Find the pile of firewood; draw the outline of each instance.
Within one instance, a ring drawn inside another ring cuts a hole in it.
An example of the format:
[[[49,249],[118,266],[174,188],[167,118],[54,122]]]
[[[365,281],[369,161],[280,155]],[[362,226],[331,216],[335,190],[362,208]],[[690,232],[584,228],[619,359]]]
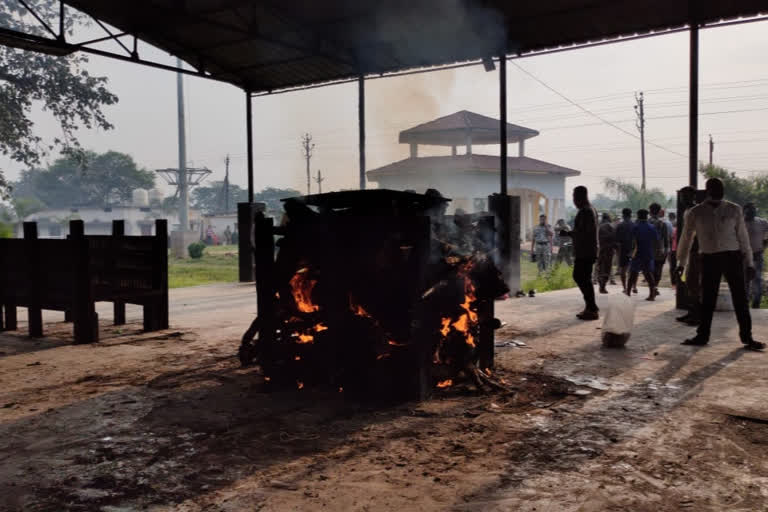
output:
[[[370,200],[374,195],[363,192],[349,193],[341,200],[332,193],[286,201],[286,221],[273,231],[281,236],[269,281],[257,282],[261,287],[260,300],[272,300],[267,306],[259,305],[260,314],[243,337],[239,355],[243,364],[259,364],[270,386],[298,388],[318,387],[378,398],[424,398],[436,387],[447,387],[467,377],[483,388],[496,385],[489,376],[493,355],[493,329],[499,326],[493,315],[493,300],[508,291],[492,261],[493,234],[492,219],[485,217],[445,217],[442,213],[444,201],[430,202],[418,194],[377,191],[386,201]],[[269,294],[262,288],[269,282]]]

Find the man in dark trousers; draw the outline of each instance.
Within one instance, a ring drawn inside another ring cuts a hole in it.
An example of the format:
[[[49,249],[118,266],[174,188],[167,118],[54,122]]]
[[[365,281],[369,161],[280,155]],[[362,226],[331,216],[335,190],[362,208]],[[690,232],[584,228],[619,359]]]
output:
[[[599,250],[598,261],[598,275],[599,291],[602,295],[608,293],[606,286],[611,276],[611,272],[616,242],[615,228],[612,224],[610,215],[607,212],[602,214],[602,218],[598,231]]]
[[[578,210],[574,223],[573,231],[562,230],[559,235],[571,237],[573,241],[575,262],[574,260],[573,278],[582,292],[586,308],[575,316],[582,320],[595,320],[599,319],[598,308],[595,301],[595,294],[593,284],[591,279],[593,267],[598,255],[598,230],[597,213],[589,202],[587,188],[583,186],[576,186],[573,192],[573,201]]]
[[[655,285],[654,292],[654,296],[658,294],[658,284],[660,283],[663,273],[663,267],[669,255],[671,234],[668,230],[667,225],[660,216],[661,210],[661,204],[654,203],[649,206],[650,214],[649,224],[653,226],[660,237],[655,244],[654,249],[654,268],[653,272]]]
[[[739,336],[746,350],[764,350],[766,345],[753,339],[751,320],[745,286],[745,272],[749,281],[754,277],[755,269],[749,238],[741,207],[724,199],[724,187],[722,181],[716,178],[712,178],[706,181],[706,201],[686,211],[683,230],[678,247],[678,272],[681,273],[687,263],[691,244],[694,236],[698,238],[701,261],[702,296],[701,320],[695,337],[684,340],[683,345],[705,345],[709,342],[712,319],[720,284],[721,277],[724,275],[729,287],[734,308],[739,326]]]
[[[622,221],[617,225],[615,230],[618,255],[618,267],[623,289],[626,291],[627,285],[627,275],[633,248],[633,230],[634,224],[631,219],[632,215],[632,210],[625,207],[622,211]]]
[[[649,295],[646,300],[653,301],[656,296],[656,288],[657,284],[654,275],[655,262],[654,251],[659,240],[659,233],[655,228],[648,220],[648,211],[644,209],[637,210],[637,220],[633,228],[632,233],[634,248],[631,263],[630,275],[625,293],[629,296],[631,290],[635,289],[639,275],[642,271],[649,288]]]

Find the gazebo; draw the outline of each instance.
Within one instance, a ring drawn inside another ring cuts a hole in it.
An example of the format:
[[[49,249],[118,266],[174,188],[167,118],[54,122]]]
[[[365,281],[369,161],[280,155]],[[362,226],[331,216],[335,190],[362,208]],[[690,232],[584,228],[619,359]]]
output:
[[[416,126],[399,133],[399,143],[410,145],[410,157],[367,172],[367,179],[382,188],[422,192],[428,188],[434,188],[452,199],[451,207],[470,212],[488,211],[487,197],[498,190],[498,170],[500,166],[500,156],[479,154],[474,149],[475,145],[500,145],[500,120],[464,110]],[[507,123],[506,142],[518,144],[518,156],[506,157],[509,177],[507,194],[520,197],[521,215],[521,235],[527,233],[537,221],[541,213],[548,215],[551,223],[565,215],[565,178],[580,175],[579,171],[530,157],[525,155],[525,141],[539,135],[538,130]],[[419,145],[451,147],[451,154],[444,156],[419,156]]]

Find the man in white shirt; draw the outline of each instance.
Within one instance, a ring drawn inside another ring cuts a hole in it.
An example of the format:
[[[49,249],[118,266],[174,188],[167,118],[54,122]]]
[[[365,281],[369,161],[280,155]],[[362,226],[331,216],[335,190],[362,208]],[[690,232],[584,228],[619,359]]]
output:
[[[739,327],[739,337],[747,350],[763,350],[766,344],[753,340],[751,322],[745,286],[745,267],[748,280],[753,279],[755,271],[752,251],[741,207],[724,199],[724,187],[722,181],[716,178],[710,178],[706,183],[707,199],[702,203],[688,210],[685,215],[682,234],[678,246],[678,272],[682,272],[688,263],[689,250],[695,235],[698,239],[701,262],[702,300],[701,321],[698,327],[696,336],[683,342],[684,345],[706,345],[710,337],[712,319],[722,275],[728,283]]]
[[[743,207],[745,222],[750,241],[750,245],[753,253],[753,260],[755,271],[755,276],[752,280],[747,282],[748,299],[751,299],[753,309],[759,309],[762,297],[762,289],[763,257],[766,240],[768,240],[768,221],[762,218],[756,216],[757,211],[754,203],[747,203]]]

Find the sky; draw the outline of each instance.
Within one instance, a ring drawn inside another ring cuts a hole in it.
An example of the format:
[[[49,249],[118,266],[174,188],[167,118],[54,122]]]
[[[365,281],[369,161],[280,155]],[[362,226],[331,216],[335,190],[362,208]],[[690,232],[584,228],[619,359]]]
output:
[[[645,92],[647,183],[670,194],[687,183],[688,123],[688,33],[680,33],[509,61],[508,70],[508,122],[536,129],[541,135],[527,141],[525,155],[579,170],[582,176],[567,179],[566,189],[582,184],[601,192],[606,176],[640,183],[640,146],[635,125],[635,92]],[[745,176],[768,169],[768,126],[764,121],[768,112],[768,21],[700,31],[700,115],[699,159],[708,159],[708,134],[714,139],[714,162]],[[358,187],[357,85],[353,83],[253,98],[253,116],[256,190],[268,187],[288,187],[306,190],[305,163],[301,148],[301,135],[311,133],[315,146],[311,164],[312,173],[322,170],[324,191]],[[367,165],[369,170],[408,157],[408,146],[397,144],[398,131],[463,109],[498,118],[498,71],[486,72],[480,64],[471,67],[366,81]],[[92,74],[109,77],[109,89],[119,97],[119,104],[104,109],[115,130],[79,130],[82,146],[100,152],[112,150],[130,153],[141,166],[151,170],[177,166],[176,73],[92,55],[87,68]],[[237,87],[196,77],[185,77],[187,165],[212,169],[210,180],[224,179],[224,157],[231,157],[230,180],[242,186],[246,186],[245,93]],[[42,112],[34,112],[35,130],[46,139],[59,134],[55,121]],[[11,180],[18,178],[20,166],[3,157],[0,164]],[[173,63],[173,57],[145,46],[141,50],[162,62]],[[498,154],[498,146],[474,147],[474,153]],[[448,148],[432,148],[419,154],[448,154]],[[510,155],[517,155],[516,145],[510,145]],[[615,125],[606,124],[583,109]]]

